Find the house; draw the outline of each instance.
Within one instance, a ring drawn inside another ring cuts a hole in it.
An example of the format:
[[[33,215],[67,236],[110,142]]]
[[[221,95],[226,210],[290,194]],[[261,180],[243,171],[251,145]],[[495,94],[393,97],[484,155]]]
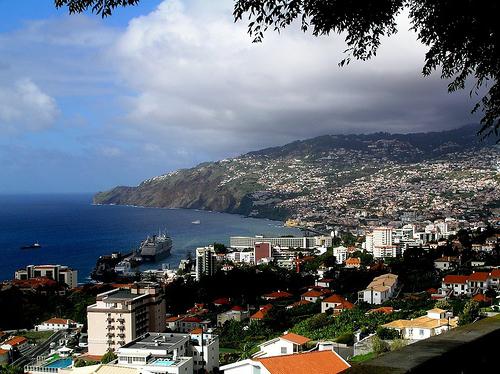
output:
[[[55,331],[71,329],[78,328],[84,326],[82,324],[78,324],[74,321],[69,319],[65,319],[53,317],[39,325],[36,325],[35,328],[36,331]]]
[[[348,268],[355,268],[357,269],[361,267],[361,259],[358,257],[349,257],[345,262],[345,267]]]
[[[10,350],[15,347],[18,348],[24,347],[28,342],[28,339],[22,336],[14,336],[3,342],[0,348],[4,350]]]
[[[349,368],[351,366],[336,353],[330,350],[317,351],[280,356],[244,360],[223,366],[219,369],[226,374],[245,374],[249,373],[272,374],[282,374],[286,373],[301,374],[333,374],[340,373]]]
[[[171,316],[166,318],[166,325],[167,331],[178,331],[180,322],[181,321],[183,317],[179,316]]]
[[[325,314],[328,310],[332,310],[333,314],[340,314],[344,310],[351,309],[355,306],[340,295],[334,294],[325,299],[321,303],[321,312]]]
[[[434,266],[437,270],[446,271],[453,270],[458,266],[459,262],[459,261],[458,257],[450,256],[445,256],[447,257],[442,257],[435,260],[434,262]]]
[[[260,307],[258,311],[252,315],[250,316],[250,320],[255,322],[256,321],[261,321],[264,319],[268,312],[272,307],[272,305],[271,304],[267,304],[265,305]]]
[[[315,281],[315,286],[320,287],[329,288],[333,285],[333,281],[335,280],[328,278],[322,278],[320,279]]]
[[[294,296],[290,293],[283,291],[279,291],[279,290],[276,292],[274,292],[266,294],[262,296],[265,300],[271,301],[278,300],[287,299],[292,297]]]
[[[424,316],[409,320],[396,320],[381,326],[386,328],[395,330],[399,332],[402,338],[414,341],[426,339],[432,336],[438,335],[458,326],[458,317],[450,317],[448,311],[438,308],[433,308],[435,309],[428,310],[426,315]]]
[[[212,303],[214,304],[214,306],[218,307],[222,306],[226,306],[231,305],[231,302],[229,298],[222,297],[222,298],[215,299]]]
[[[467,283],[468,294],[473,295],[479,293],[483,293],[487,290],[490,285],[489,276],[491,275],[487,272],[475,272],[468,276]]]
[[[330,291],[326,290],[319,290],[311,289],[301,295],[301,300],[305,300],[311,302],[315,302],[322,299],[326,296],[331,293]]]
[[[391,298],[394,294],[397,286],[398,277],[399,276],[389,273],[374,278],[372,282],[368,285],[366,289],[359,292],[358,295],[358,300],[364,302],[372,304],[381,304]]]
[[[442,282],[442,286],[439,293],[445,296],[463,296],[467,295],[468,290],[467,289],[467,282],[468,276],[464,275],[448,275],[443,278]]]
[[[311,302],[306,300],[302,300],[295,302],[287,306],[286,309],[291,309],[302,306],[306,305],[311,304]]]
[[[494,287],[498,288],[500,285],[500,269],[493,269],[490,273],[490,284]]]
[[[341,246],[333,248],[333,255],[335,258],[337,264],[342,264],[347,258],[348,251],[347,247]]]
[[[9,363],[9,359],[10,355],[9,354],[9,350],[3,349],[0,348],[0,366],[5,365],[6,365]]]
[[[243,321],[249,318],[249,312],[244,308],[240,306],[234,306],[229,310],[225,312],[217,314],[217,326],[223,326],[226,322],[231,320],[238,321]]]
[[[377,308],[371,309],[367,312],[367,314],[372,313],[379,313],[390,314],[394,312],[394,308],[392,307],[381,307]]]
[[[305,344],[312,340],[311,339],[297,334],[292,333],[288,333],[279,337],[265,342],[259,345],[260,350],[251,357],[254,358],[260,358],[284,355],[302,352],[305,348]]]

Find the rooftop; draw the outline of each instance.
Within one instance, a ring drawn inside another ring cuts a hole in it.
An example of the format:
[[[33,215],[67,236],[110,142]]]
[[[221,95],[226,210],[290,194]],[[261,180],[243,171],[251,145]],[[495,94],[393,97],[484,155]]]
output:
[[[166,349],[186,339],[189,339],[189,335],[185,334],[163,333],[148,333],[125,345],[120,349],[146,349],[144,350],[153,349]]]
[[[293,368],[293,374],[332,374],[339,373],[350,367],[342,358],[332,351],[318,351],[314,352],[279,356],[256,359],[272,374],[278,374],[291,373],[290,369]]]

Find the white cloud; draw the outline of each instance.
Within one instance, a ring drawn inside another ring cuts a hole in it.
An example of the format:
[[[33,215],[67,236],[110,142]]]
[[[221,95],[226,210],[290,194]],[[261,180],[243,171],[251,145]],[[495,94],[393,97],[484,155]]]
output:
[[[425,79],[420,75],[426,49],[417,42],[415,34],[409,31],[409,22],[404,16],[399,19],[399,33],[385,41],[374,60],[366,62],[354,62],[343,68],[337,66],[345,46],[340,36],[315,38],[292,28],[279,35],[271,32],[267,34],[263,44],[252,44],[244,23],[234,23],[231,14],[233,2],[228,0],[213,10],[202,1],[165,0],[155,11],[132,21],[111,54],[124,80],[137,94],[125,100],[127,109],[124,134],[141,139],[144,135],[174,147],[192,149],[194,154],[201,151],[212,157],[221,156],[213,151],[215,143],[226,152],[233,153],[326,133],[370,131],[414,131],[458,126],[470,121],[467,109],[467,95],[447,95],[446,84],[435,77]],[[460,111],[449,109],[460,106]]]
[[[13,85],[5,87],[0,87],[0,128],[2,132],[15,133],[26,131],[38,131],[46,129],[52,126],[59,113],[58,107],[54,98],[41,90],[32,80],[27,78],[16,81]]]

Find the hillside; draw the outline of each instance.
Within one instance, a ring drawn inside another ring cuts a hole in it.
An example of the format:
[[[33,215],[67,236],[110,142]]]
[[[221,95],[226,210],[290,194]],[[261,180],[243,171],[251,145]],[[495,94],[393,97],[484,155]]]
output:
[[[95,204],[115,204],[160,207],[201,209],[280,219],[293,217],[305,220],[323,219],[332,215],[354,216],[356,210],[363,209],[372,215],[389,217],[399,209],[426,211],[445,209],[451,213],[461,213],[469,204],[478,204],[478,209],[497,204],[499,178],[496,168],[500,159],[498,149],[492,145],[494,141],[480,142],[472,125],[453,130],[431,133],[401,134],[378,133],[366,135],[327,135],[245,154],[236,158],[201,164],[191,169],[184,169],[146,180],[136,187],[119,187],[94,195]]]

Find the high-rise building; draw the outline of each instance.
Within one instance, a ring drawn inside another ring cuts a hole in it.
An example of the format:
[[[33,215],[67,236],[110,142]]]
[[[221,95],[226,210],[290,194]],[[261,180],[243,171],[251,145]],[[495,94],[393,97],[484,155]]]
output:
[[[147,332],[163,332],[166,328],[166,305],[163,291],[157,283],[147,282],[136,282],[129,288],[116,289],[97,295],[95,303],[87,308],[88,330],[88,347],[90,355],[102,355],[111,349],[113,351],[137,338]]]
[[[272,250],[271,243],[267,242],[256,242],[254,246],[254,256],[255,264],[259,264],[259,261],[263,259],[272,257]]]
[[[29,265],[24,269],[20,269],[15,272],[15,279],[20,280],[28,280],[34,278],[39,278],[44,277],[52,279],[62,284],[66,284],[69,288],[76,288],[78,279],[78,274],[77,270],[72,269],[67,266],[59,265]]]
[[[390,227],[378,227],[373,230],[373,246],[376,247],[392,246],[393,244],[392,237],[392,233],[393,229]]]
[[[211,276],[215,274],[216,266],[216,253],[213,246],[207,247],[196,248],[196,280],[200,280],[202,276]]]

